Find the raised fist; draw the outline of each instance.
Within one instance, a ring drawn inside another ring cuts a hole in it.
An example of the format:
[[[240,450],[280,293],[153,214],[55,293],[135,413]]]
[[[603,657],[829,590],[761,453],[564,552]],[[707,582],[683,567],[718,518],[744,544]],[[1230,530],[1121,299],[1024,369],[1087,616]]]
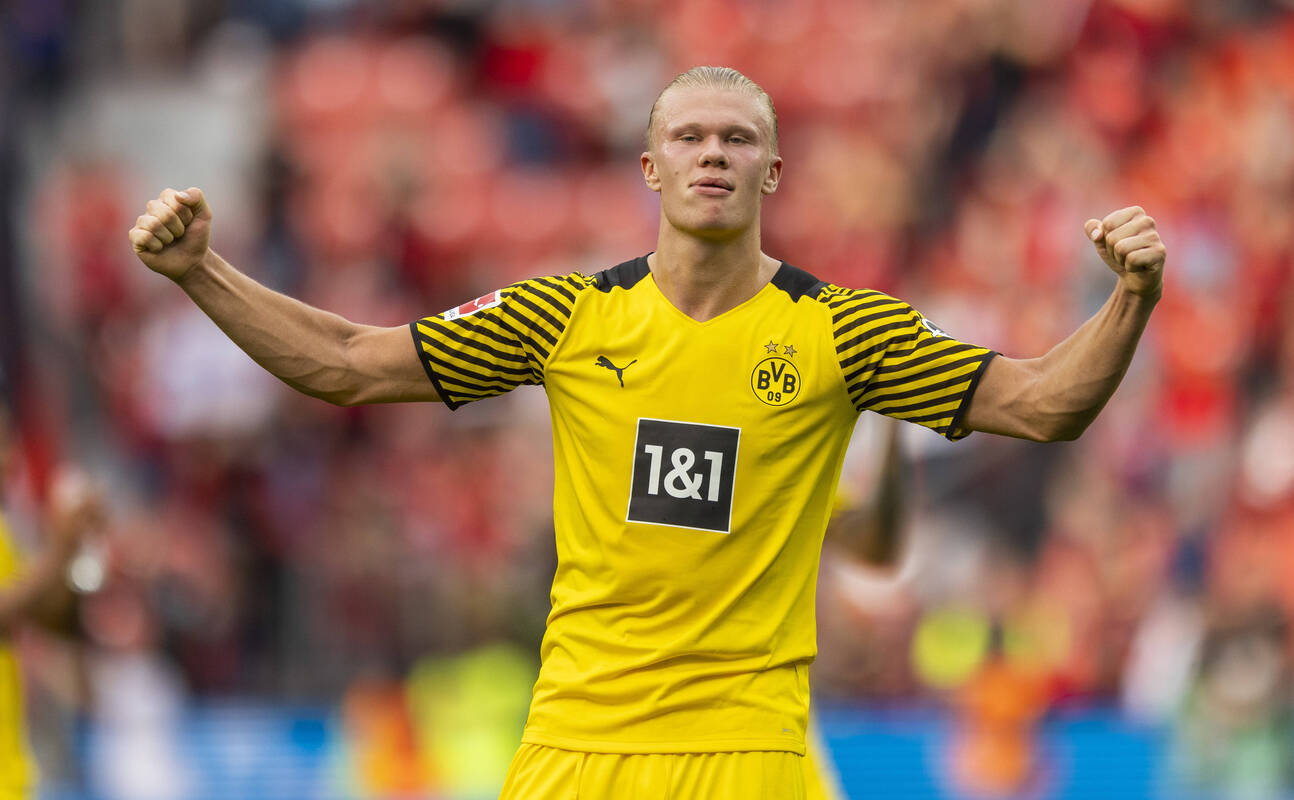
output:
[[[205,257],[209,245],[212,214],[200,189],[192,187],[180,192],[168,188],[161,192],[158,198],[148,202],[144,214],[139,217],[128,235],[137,256],[149,268],[176,281]]]
[[[1138,295],[1156,297],[1162,292],[1162,276],[1166,255],[1166,249],[1157,232],[1155,221],[1138,205],[1113,212],[1101,220],[1089,219],[1085,224],[1085,229],[1102,259],[1119,277],[1126,289]]]

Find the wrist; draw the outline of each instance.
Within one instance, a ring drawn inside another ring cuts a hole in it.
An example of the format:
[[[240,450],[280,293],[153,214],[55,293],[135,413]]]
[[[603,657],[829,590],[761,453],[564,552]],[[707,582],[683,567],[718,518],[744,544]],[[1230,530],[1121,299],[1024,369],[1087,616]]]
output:
[[[1161,299],[1163,289],[1162,280],[1157,280],[1152,283],[1148,283],[1137,281],[1130,281],[1126,275],[1119,278],[1116,288],[1116,295],[1122,296],[1127,302],[1152,308]]]
[[[174,278],[174,282],[182,288],[184,288],[212,272],[219,258],[209,247],[204,253],[203,256]]]

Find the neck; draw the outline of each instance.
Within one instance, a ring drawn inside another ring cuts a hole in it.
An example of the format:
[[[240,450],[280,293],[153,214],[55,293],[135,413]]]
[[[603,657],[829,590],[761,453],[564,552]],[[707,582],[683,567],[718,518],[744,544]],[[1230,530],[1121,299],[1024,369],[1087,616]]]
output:
[[[761,252],[758,227],[733,239],[707,240],[675,230],[663,219],[656,251],[648,259],[648,265],[661,292],[675,307],[692,318],[703,322],[718,316],[750,299],[771,280],[781,263]]]

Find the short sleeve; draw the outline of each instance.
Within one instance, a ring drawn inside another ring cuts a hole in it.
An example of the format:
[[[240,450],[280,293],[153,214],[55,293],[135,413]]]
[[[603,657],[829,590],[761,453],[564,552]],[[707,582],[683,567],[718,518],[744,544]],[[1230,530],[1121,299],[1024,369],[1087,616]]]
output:
[[[961,426],[968,404],[988,362],[996,355],[993,351],[954,339],[932,324],[907,303],[879,292],[828,287],[825,300],[832,311],[833,336],[849,399],[858,411],[870,410],[891,417],[923,425],[952,440],[963,438],[971,432]]]
[[[577,273],[568,276],[530,279],[499,290],[439,314],[412,321],[410,327],[420,360],[437,393],[451,409],[479,399],[505,393],[519,386],[542,384],[547,360],[569,324],[579,292],[590,284],[588,279]]]

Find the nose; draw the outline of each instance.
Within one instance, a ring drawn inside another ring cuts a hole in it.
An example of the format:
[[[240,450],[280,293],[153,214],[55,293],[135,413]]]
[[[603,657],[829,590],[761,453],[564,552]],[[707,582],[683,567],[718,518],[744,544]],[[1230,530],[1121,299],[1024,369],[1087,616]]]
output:
[[[723,168],[729,167],[729,160],[723,148],[721,138],[716,135],[706,138],[699,154],[699,166],[713,166]]]

